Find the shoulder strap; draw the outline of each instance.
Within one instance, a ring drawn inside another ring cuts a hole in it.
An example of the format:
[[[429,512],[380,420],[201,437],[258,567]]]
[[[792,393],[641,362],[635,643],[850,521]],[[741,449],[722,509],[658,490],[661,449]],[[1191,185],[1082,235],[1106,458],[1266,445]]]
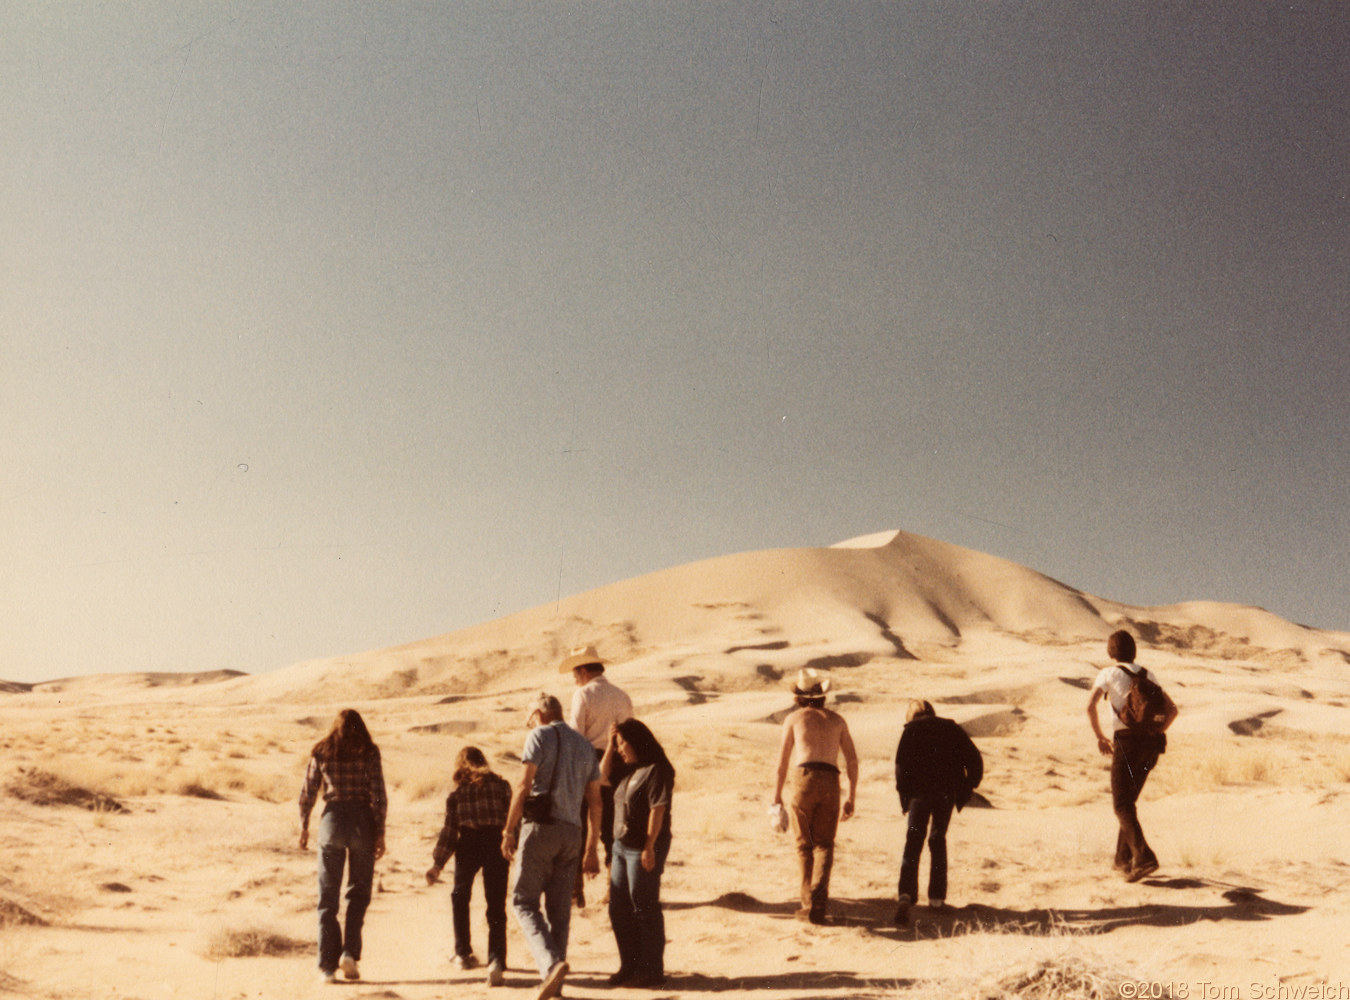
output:
[[[555,738],[555,754],[550,771],[550,775],[548,783],[548,793],[553,791],[557,768],[561,754],[561,737],[554,726],[548,727],[554,730]]]
[[[1121,670],[1131,679],[1140,678],[1144,676],[1144,671],[1142,667],[1138,672],[1130,670],[1126,664],[1121,663],[1117,663],[1113,665]],[[1116,717],[1124,721],[1124,717],[1120,711],[1108,697],[1108,703],[1111,704],[1112,710]]]

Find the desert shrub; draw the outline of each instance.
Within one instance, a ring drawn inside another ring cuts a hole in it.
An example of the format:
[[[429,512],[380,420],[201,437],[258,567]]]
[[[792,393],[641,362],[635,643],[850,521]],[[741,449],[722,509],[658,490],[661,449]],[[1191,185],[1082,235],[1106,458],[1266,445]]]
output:
[[[45,926],[48,922],[16,902],[0,896],[0,928],[11,926]]]
[[[129,811],[123,805],[111,796],[76,784],[52,772],[38,768],[21,768],[7,786],[7,792],[13,797],[38,805],[48,806],[69,805],[102,813]]]
[[[1022,959],[1009,962],[1006,939],[1001,935],[966,938],[970,951],[961,967],[963,971],[944,978],[922,981],[907,989],[899,989],[893,994],[894,1000],[945,1000],[956,996],[966,1000],[1119,1000],[1122,984],[1156,980],[1140,970],[1126,971],[1112,959],[1107,959],[1089,943],[1086,937],[1056,924],[1046,928],[1034,928],[1022,938],[1025,945]]]
[[[180,790],[180,794],[191,797],[201,798],[211,800],[221,800],[225,797],[215,790],[205,786],[196,781],[191,781],[184,784]]]
[[[1121,995],[1119,988],[1124,979],[1121,975],[1097,967],[1076,956],[1041,960],[1032,966],[1008,972],[982,984],[975,994],[981,1000],[1114,1000]]]
[[[313,943],[293,938],[266,928],[254,927],[220,927],[211,934],[204,950],[204,957],[213,960],[229,958],[274,957],[291,955],[311,950]]]

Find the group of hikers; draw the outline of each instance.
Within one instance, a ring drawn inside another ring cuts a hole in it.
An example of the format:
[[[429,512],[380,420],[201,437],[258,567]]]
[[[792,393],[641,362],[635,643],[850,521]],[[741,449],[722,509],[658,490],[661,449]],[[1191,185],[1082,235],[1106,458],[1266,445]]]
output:
[[[607,904],[620,964],[608,985],[657,988],[665,984],[665,930],[660,898],[661,877],[670,848],[674,768],[654,733],[634,716],[631,698],[605,676],[606,661],[591,645],[571,653],[559,666],[577,684],[566,720],[558,698],[542,693],[530,714],[520,773],[514,785],[493,771],[481,750],[468,745],[459,752],[427,883],[436,884],[449,858],[455,859],[451,896],[455,962],[462,971],[480,966],[471,945],[469,904],[474,881],[480,872],[487,906],[487,984],[502,986],[506,967],[506,900],[508,888],[517,920],[540,975],[539,1000],[560,996],[568,972],[567,954],[571,909],[584,904],[583,878],[601,873],[600,851],[609,874]],[[345,708],[312,751],[299,800],[302,850],[307,846],[310,813],[321,790],[325,800],[319,831],[318,967],[325,982],[359,979],[364,915],[370,901],[375,861],[384,854],[387,803],[379,751],[358,712]],[[829,889],[838,823],[853,816],[858,786],[858,756],[845,718],[825,706],[832,682],[817,671],[805,667],[791,685],[796,707],[785,717],[770,807],[780,828],[791,828],[800,869],[800,919],[819,925],[828,921]],[[947,890],[946,834],[952,813],[969,803],[984,774],[981,753],[957,722],[937,716],[929,701],[910,700],[895,759],[895,782],[906,824],[894,923],[904,926],[918,897],[920,861],[925,840],[929,849],[928,906],[943,909]],[[1136,647],[1130,632],[1116,631],[1107,641],[1113,664],[1101,670],[1092,684],[1087,713],[1101,753],[1111,757],[1111,791],[1119,829],[1114,866],[1132,883],[1157,870],[1158,862],[1141,829],[1135,803],[1166,744],[1165,731],[1178,711],[1152,673],[1135,665]],[[1104,697],[1113,709],[1113,736],[1106,739],[1096,708]],[[344,863],[347,868],[346,921],[338,920]]]

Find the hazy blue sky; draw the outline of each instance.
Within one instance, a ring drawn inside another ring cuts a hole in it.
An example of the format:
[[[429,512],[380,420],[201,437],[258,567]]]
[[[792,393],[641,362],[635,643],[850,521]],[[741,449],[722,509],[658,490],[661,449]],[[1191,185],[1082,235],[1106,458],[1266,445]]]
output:
[[[820,545],[896,527],[1007,557],[1099,595],[1142,605],[1201,598],[1257,604],[1306,624],[1350,630],[1350,331],[1350,5],[1329,3],[322,3],[5,4],[0,11],[0,382],[4,475],[0,483],[0,678],[30,681],[86,672],[236,668],[252,672],[426,637],[671,565],[750,549]]]

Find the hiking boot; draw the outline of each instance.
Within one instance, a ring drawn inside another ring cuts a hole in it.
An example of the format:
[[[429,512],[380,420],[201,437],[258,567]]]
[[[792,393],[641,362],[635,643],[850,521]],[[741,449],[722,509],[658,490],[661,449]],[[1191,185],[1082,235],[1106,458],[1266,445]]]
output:
[[[636,974],[629,970],[621,969],[607,978],[607,983],[608,987],[621,987],[635,984],[637,980]]]
[[[339,962],[339,966],[344,975],[347,980],[359,980],[360,978],[358,963],[356,959],[348,953],[343,952]]]

